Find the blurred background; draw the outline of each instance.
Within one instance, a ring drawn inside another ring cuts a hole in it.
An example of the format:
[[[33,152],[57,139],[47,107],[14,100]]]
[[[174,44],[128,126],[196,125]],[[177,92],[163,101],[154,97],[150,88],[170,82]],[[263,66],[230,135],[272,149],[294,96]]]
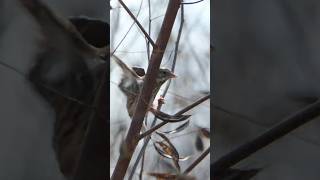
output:
[[[162,111],[170,114],[175,113],[200,98],[205,96],[210,91],[210,63],[209,59],[210,29],[210,1],[206,0],[200,3],[184,6],[184,21],[177,58],[175,72],[177,76],[171,83],[170,87],[166,96]],[[141,32],[138,27],[120,4],[115,0],[111,0],[110,22],[111,36],[110,51],[125,62],[129,66],[138,66],[146,69],[148,64],[148,57],[146,41],[144,36]],[[123,74],[121,70],[111,57],[110,73],[111,71],[110,88],[110,145],[111,149],[110,158],[110,167],[112,173],[119,154],[119,144],[125,137],[131,121],[126,110],[126,98],[117,86]],[[182,170],[189,166],[201,152],[195,146],[199,127],[210,128],[210,114],[209,99],[186,114],[191,114],[190,125],[184,130],[169,137],[178,150],[181,156],[191,156],[188,160],[181,162],[180,165]],[[151,14],[149,17],[149,9],[148,0],[131,1],[127,0],[123,2],[125,3],[143,26],[147,32],[150,24],[150,35],[153,40],[156,41],[165,13],[169,0],[163,0],[151,1],[150,8]],[[150,142],[146,150],[144,172],[173,172],[172,166],[168,166],[172,161],[164,158],[156,152],[151,142]],[[172,65],[175,43],[177,39],[181,18],[179,10],[166,51],[161,66],[170,69]],[[209,166],[210,158],[208,155],[191,174],[199,179],[210,179],[210,175]],[[167,124],[159,130],[163,131],[167,131],[175,128],[182,124]],[[140,142],[131,162],[129,169],[129,173],[142,144]],[[204,148],[207,148],[210,144],[208,139],[202,139]],[[135,174],[134,179],[138,179],[140,164]],[[153,115],[149,113],[148,118],[150,123],[153,119]],[[166,85],[163,85],[158,95],[159,96]],[[151,176],[143,176],[148,179]]]
[[[62,178],[56,162],[52,147],[52,134],[54,118],[54,112],[39,94],[35,92],[30,83],[21,75],[7,67],[0,66],[0,143],[0,179],[7,180],[58,180]],[[41,50],[37,44],[40,36],[38,26],[26,11],[20,5],[17,0],[0,0],[0,61],[6,63],[22,72],[27,73],[34,63],[34,56]],[[49,7],[62,16],[77,16],[82,15],[103,20],[105,21],[109,20],[109,12],[107,8],[108,3],[104,0],[71,0],[67,1],[59,0],[44,0]]]
[[[245,142],[255,137],[287,116],[315,101],[320,96],[320,85],[319,36],[320,2],[315,0],[299,1],[282,0],[256,1],[245,0],[241,1],[231,0],[232,1],[216,0],[213,4],[212,31],[217,52],[213,53],[214,95],[214,118],[213,122],[214,132],[214,149],[212,157],[215,160]],[[301,179],[316,180],[320,178],[320,172],[317,164],[320,159],[320,119],[316,118],[293,132],[256,153],[246,160],[238,164],[238,168],[264,168],[254,179],[259,180],[297,180]]]

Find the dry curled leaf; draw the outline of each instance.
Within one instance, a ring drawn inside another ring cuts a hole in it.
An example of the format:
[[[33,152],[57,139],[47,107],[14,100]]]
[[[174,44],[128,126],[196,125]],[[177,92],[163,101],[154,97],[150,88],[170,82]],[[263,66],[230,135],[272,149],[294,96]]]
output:
[[[173,163],[178,172],[180,172],[180,167],[178,161],[179,163],[179,157],[177,153],[173,150],[173,148],[162,142],[158,142],[154,143],[155,150],[162,156],[166,158],[172,159],[173,161]],[[159,146],[155,145],[158,144]]]
[[[179,154],[175,147],[174,146],[171,142],[164,134],[155,132],[167,143],[159,142],[156,143],[159,144],[163,151],[166,155],[165,157],[171,156],[172,159],[174,164],[178,171],[179,173],[180,171],[179,158]]]
[[[159,119],[165,122],[170,123],[174,123],[184,121],[191,117],[191,115],[171,115],[163,112],[156,109],[151,108],[150,111],[151,112]]]

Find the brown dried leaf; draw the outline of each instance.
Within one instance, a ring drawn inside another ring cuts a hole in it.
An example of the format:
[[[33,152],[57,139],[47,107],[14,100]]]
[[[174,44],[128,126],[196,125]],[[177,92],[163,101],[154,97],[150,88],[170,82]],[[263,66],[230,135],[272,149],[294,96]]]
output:
[[[175,147],[174,146],[171,142],[164,134],[156,132],[167,144],[166,144],[162,142],[158,142],[160,146],[161,146],[165,153],[172,157],[173,162],[179,173],[180,171],[179,158],[179,154]]]

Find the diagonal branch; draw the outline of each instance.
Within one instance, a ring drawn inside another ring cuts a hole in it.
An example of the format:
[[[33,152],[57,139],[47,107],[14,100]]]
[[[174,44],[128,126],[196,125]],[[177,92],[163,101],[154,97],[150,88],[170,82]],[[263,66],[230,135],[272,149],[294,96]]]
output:
[[[189,173],[203,160],[210,152],[210,147],[208,147],[196,160],[182,173],[185,174],[185,175]]]
[[[138,101],[135,112],[133,116],[132,121],[122,148],[126,150],[125,153],[120,153],[119,158],[111,178],[113,180],[125,179],[124,178],[133,154],[139,140],[139,136],[142,126],[144,118],[149,106],[146,102],[150,102],[153,90],[156,84],[156,78],[159,72],[159,68],[169,39],[178,10],[180,6],[181,0],[170,0],[167,9],[160,31],[156,44],[152,53],[150,63],[148,67],[144,82]]]
[[[131,17],[136,23],[142,32],[149,41],[154,48],[156,47],[156,45],[149,35],[145,30],[138,20],[136,18],[129,9],[124,3],[122,0],[119,0],[120,3]]]
[[[123,37],[120,41],[116,46],[110,55],[110,57],[114,55],[114,54],[120,46],[122,43],[124,41],[131,30],[135,23],[134,21],[130,26],[126,33],[125,33]],[[136,17],[138,17],[140,13],[142,6],[142,2],[144,1],[141,1],[139,9],[136,15]]]

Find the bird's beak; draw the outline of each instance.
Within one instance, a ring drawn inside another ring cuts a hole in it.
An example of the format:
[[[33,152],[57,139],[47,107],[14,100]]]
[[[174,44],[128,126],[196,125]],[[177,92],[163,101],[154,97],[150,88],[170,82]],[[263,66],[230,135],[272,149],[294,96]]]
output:
[[[172,78],[176,78],[177,76],[175,74],[171,73],[169,77]]]

